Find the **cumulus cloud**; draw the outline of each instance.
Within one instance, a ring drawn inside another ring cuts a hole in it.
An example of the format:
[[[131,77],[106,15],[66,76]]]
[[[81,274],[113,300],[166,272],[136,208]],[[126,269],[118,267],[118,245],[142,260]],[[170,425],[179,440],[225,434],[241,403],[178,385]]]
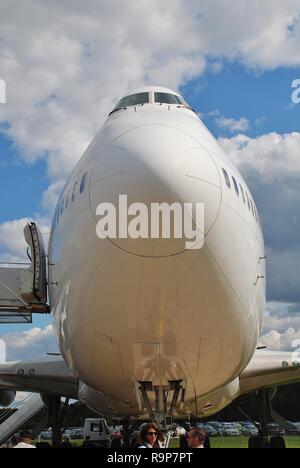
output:
[[[241,0],[234,0],[229,3],[225,0],[217,0],[213,2],[206,0],[200,2],[194,0],[189,3],[191,9],[198,12],[197,19],[202,48],[206,53],[218,56],[225,56],[231,59],[239,59],[248,66],[262,70],[275,68],[279,66],[299,66],[300,19],[298,0],[288,0],[284,2],[273,0],[266,2],[255,0],[249,2]]]
[[[219,128],[227,130],[231,132],[232,133],[244,132],[248,130],[250,125],[249,124],[249,120],[243,117],[239,119],[227,118],[223,117],[225,116],[221,116],[216,119],[216,124],[217,124]]]
[[[64,182],[62,181],[57,181],[49,186],[47,190],[44,192],[43,196],[42,205],[44,209],[49,214],[50,218],[53,214],[54,208],[60,195],[62,191],[64,186]]]
[[[45,357],[47,352],[57,352],[58,347],[54,337],[52,325],[49,325],[44,328],[40,328],[34,327],[27,331],[12,333],[0,336],[6,342],[7,352],[7,361],[28,360],[37,360]]]
[[[288,328],[284,333],[280,333],[276,330],[272,330],[266,334],[262,336],[260,341],[262,345],[266,346],[269,350],[280,351],[289,351],[296,350],[300,345],[300,329],[296,330],[293,328]]]
[[[298,349],[300,346],[300,304],[277,302],[272,302],[267,304],[267,310],[264,319],[264,324],[263,333],[260,342],[261,345],[265,346],[270,350],[292,351]]]
[[[245,135],[239,135],[231,139],[221,138],[220,142],[235,163],[245,170],[254,169],[266,184],[270,184],[275,181],[278,182],[288,182],[293,189],[293,183],[298,182],[300,175],[300,160],[299,155],[300,133],[295,132],[290,134],[284,134],[272,133],[261,136],[257,138],[251,138]]]
[[[100,1],[89,0],[83,4],[77,1],[40,1],[26,0],[21,4],[13,2],[2,2],[0,7],[1,39],[0,69],[8,88],[7,105],[2,109],[2,120],[10,124],[5,131],[12,139],[26,161],[31,162],[44,157],[47,161],[49,178],[54,182],[67,176],[116,101],[131,88],[147,83],[157,82],[176,88],[185,81],[202,73],[205,67],[205,59],[195,38],[196,25],[190,12],[181,1],[153,1],[150,9],[147,1]]]
[[[276,0],[262,1],[233,0],[228,7],[228,0],[203,1],[165,0],[152,0],[150,9],[148,0],[133,1],[109,0],[80,2],[76,0],[25,0],[21,2],[4,0],[0,6],[1,42],[0,65],[1,74],[7,85],[7,104],[1,108],[0,121],[7,123],[3,130],[12,140],[24,159],[29,162],[42,158],[46,159],[51,183],[63,179],[68,175],[116,100],[130,89],[145,83],[157,83],[176,89],[188,80],[202,74],[207,65],[216,72],[220,71],[223,59],[238,60],[255,69],[268,69],[285,65],[300,65],[299,47],[300,41],[299,12],[300,8],[298,0],[288,0],[281,2]],[[230,119],[222,121],[224,126],[235,131],[239,128],[242,132],[247,126],[247,121],[234,122]]]
[[[2,247],[13,254],[18,258],[25,258],[27,245],[23,233],[24,228],[28,221],[26,218],[17,220],[6,222],[0,225],[0,243]]]
[[[300,306],[297,307],[297,314],[290,311],[294,308],[294,304],[278,303],[268,304],[267,310],[264,319],[264,327],[263,334],[267,334],[274,330],[281,334],[285,333],[287,329],[292,328],[296,330],[300,330]],[[296,313],[296,307],[295,310]]]
[[[28,245],[25,240],[24,235],[24,226],[31,221],[35,221],[43,235],[46,250],[47,249],[50,229],[50,224],[48,219],[42,219],[44,218],[36,219],[23,218],[16,220],[10,221],[0,224],[0,261],[5,262],[29,262],[27,251]]]

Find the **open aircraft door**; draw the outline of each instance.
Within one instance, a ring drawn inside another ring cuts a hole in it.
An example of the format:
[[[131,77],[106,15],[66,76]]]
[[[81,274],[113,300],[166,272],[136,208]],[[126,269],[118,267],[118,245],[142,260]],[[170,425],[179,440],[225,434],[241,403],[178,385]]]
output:
[[[28,254],[30,261],[29,266],[25,268],[13,268],[8,264],[0,268],[0,323],[32,323],[32,313],[49,313],[49,307],[47,303],[47,258],[42,236],[38,228],[35,223],[30,223],[25,226],[24,231],[25,239],[28,245]]]

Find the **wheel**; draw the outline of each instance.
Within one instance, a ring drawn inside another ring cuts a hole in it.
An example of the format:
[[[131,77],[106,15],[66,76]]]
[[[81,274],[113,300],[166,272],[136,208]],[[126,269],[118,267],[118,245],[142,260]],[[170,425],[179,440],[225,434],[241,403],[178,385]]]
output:
[[[249,438],[248,447],[250,449],[261,449],[266,448],[266,443],[264,438],[259,436],[253,436]]]
[[[285,440],[283,437],[278,436],[274,437],[276,436],[272,437],[271,436],[270,443],[270,448],[279,449],[286,449],[286,445]]]

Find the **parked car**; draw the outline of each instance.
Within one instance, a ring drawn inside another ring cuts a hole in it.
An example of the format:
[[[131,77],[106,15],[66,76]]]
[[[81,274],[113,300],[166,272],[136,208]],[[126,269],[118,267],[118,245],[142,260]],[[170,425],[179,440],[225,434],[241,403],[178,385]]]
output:
[[[240,433],[239,429],[232,427],[225,427],[223,432],[224,436],[231,437],[238,437],[241,435],[241,431]]]
[[[39,437],[40,437],[41,440],[51,440],[52,435],[51,431],[42,431]]]
[[[75,440],[79,440],[84,439],[84,431],[81,427],[81,429],[74,429],[70,431],[70,439]]]
[[[286,431],[287,434],[291,436],[299,436],[300,434],[300,426],[299,424],[288,421],[287,422],[289,423],[290,427],[288,431]]]
[[[296,422],[292,424],[297,428],[298,432],[299,430],[299,436],[300,434],[300,423],[298,422]]]
[[[186,434],[186,430],[182,427],[178,425],[176,425],[173,429],[173,433],[175,437],[185,436]]]
[[[259,433],[258,429],[254,426],[245,426],[247,427],[243,427],[242,431],[242,435],[246,437],[258,436],[259,434]]]
[[[274,436],[285,436],[285,432],[283,428],[277,424],[275,423],[272,423],[268,424],[268,431],[269,435]]]
[[[222,436],[223,434],[223,427],[222,423],[213,421],[211,422],[206,423],[210,426],[214,428],[217,433],[218,436]]]
[[[207,424],[205,424],[203,428],[206,433],[208,437],[217,437],[219,435],[217,430],[212,426]]]
[[[62,439],[65,441],[70,441],[71,437],[71,430],[68,430],[68,429],[64,431],[62,435]]]

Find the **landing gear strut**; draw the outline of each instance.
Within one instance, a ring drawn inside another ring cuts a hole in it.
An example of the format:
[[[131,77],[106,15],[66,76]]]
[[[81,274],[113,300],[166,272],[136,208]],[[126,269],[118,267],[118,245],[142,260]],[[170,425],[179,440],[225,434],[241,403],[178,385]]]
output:
[[[54,448],[60,447],[62,440],[62,429],[67,409],[68,409],[69,399],[67,398],[63,406],[61,402],[61,397],[53,396],[43,396],[43,399],[48,409],[48,422],[52,429],[52,444]]]
[[[252,400],[254,413],[259,413],[259,425],[257,425],[249,415],[239,406],[237,407],[240,412],[250,420],[252,421],[259,431],[259,436],[249,438],[249,448],[285,448],[285,442],[283,437],[272,437],[269,440],[269,422],[274,421],[278,423],[284,429],[288,430],[291,426],[272,408],[272,392],[268,389],[264,389],[259,391]]]
[[[151,420],[156,422],[157,426],[165,430],[171,422],[175,411],[178,404],[184,401],[185,391],[182,380],[176,381],[169,381],[167,385],[152,385],[152,382],[144,382],[140,381],[139,384],[140,393],[143,405],[148,411]],[[150,396],[150,394],[155,402],[155,408],[152,407]]]
[[[270,394],[268,390],[263,390],[259,392],[260,405],[261,409],[260,414],[261,414],[260,423],[260,435],[263,447],[263,448],[267,448],[269,443],[269,441],[268,434],[269,436],[268,428],[268,424],[270,420],[271,422],[271,403]]]

